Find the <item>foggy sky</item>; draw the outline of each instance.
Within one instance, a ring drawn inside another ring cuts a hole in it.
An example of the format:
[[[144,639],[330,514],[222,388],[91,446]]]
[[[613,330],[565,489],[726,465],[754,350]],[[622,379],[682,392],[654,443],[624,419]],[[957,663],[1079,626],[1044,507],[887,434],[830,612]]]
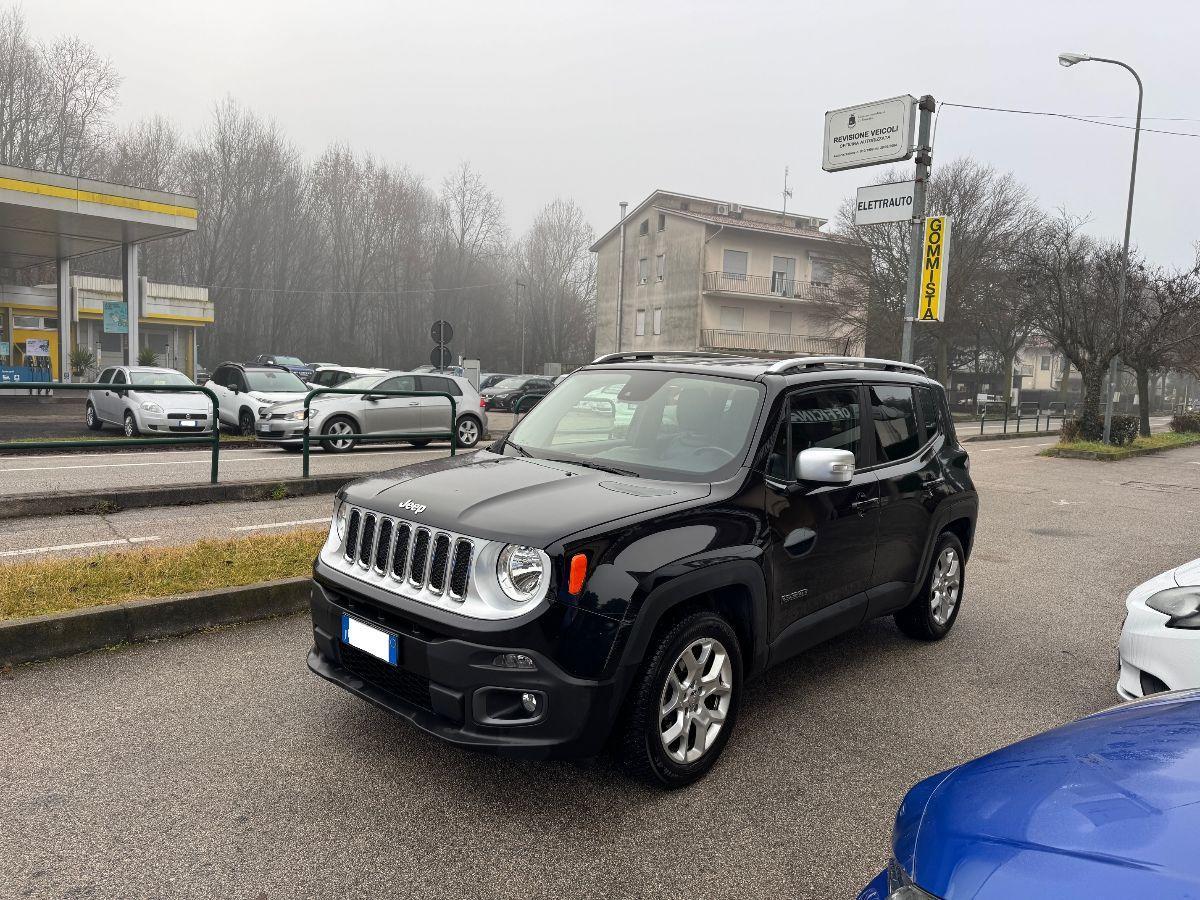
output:
[[[1113,66],[1090,63],[1064,70],[1055,61],[1061,49],[1121,58],[1138,69],[1146,86],[1145,116],[1200,118],[1199,5],[1188,2],[823,2],[505,2],[358,2],[115,0],[28,0],[23,8],[36,38],[76,33],[113,60],[122,74],[120,123],[161,112],[189,131],[202,127],[217,100],[228,95],[276,122],[308,156],[337,140],[420,173],[434,186],[459,160],[470,160],[504,201],[510,230],[522,232],[540,206],[560,195],[580,201],[599,233],[616,221],[618,200],[638,202],[656,187],[778,209],[785,164],[791,168],[791,211],[831,217],[841,199],[874,178],[877,168],[828,175],[819,168],[824,110],[909,93],[931,93],[941,101],[1096,115],[1133,115],[1137,91],[1130,75]],[[1095,235],[1120,239],[1133,132],[1066,121],[948,108],[940,115],[933,164],[967,154],[1017,175],[1049,209],[1062,205],[1091,217]],[[1196,169],[1200,139],[1145,134],[1142,143],[1132,239],[1153,263],[1187,265],[1200,234]],[[1149,122],[1145,126],[1200,133],[1200,122]]]

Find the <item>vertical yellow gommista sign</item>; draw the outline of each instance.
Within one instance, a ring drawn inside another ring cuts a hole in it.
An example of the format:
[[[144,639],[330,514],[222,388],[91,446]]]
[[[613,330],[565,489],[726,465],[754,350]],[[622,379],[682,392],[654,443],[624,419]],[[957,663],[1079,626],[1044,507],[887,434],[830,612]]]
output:
[[[949,242],[951,222],[949,216],[933,216],[925,219],[920,290],[919,288],[917,322],[943,321],[945,312],[944,293],[947,276]]]

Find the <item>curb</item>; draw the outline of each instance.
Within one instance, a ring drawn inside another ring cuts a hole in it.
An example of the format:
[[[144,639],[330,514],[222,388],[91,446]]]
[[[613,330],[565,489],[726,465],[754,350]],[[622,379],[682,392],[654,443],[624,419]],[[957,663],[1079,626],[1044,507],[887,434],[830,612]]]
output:
[[[251,621],[299,612],[308,605],[310,579],[296,578],[239,587],[204,591],[164,598],[124,602],[90,609],[75,610],[0,623],[0,663],[14,664],[54,658],[126,643],[176,636],[217,626]]]
[[[1156,454],[1200,445],[1200,438],[1189,441],[1162,447],[1135,448],[1121,449],[1111,453],[1104,453],[1093,451],[1062,449],[1055,447],[1048,448],[1038,455],[1057,458],[1107,462],[1121,461],[1130,458]]]
[[[107,514],[126,509],[233,501],[263,501],[332,493],[346,483],[361,477],[365,473],[344,473],[297,478],[154,487],[119,488],[106,491],[84,491],[4,496],[0,506],[0,519],[79,514]]]
[[[1030,432],[1016,432],[976,435],[971,435],[960,438],[960,443],[1038,438],[1045,436],[1051,436],[1060,434],[1059,429]]]

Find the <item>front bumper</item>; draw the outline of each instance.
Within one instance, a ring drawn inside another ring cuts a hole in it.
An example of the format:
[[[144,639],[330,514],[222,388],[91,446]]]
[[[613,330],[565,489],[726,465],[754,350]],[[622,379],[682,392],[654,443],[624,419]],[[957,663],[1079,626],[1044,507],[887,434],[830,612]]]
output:
[[[1118,694],[1126,699],[1138,698],[1161,690],[1163,684],[1168,691],[1200,687],[1200,629],[1167,628],[1168,616],[1149,608],[1138,598],[1127,603],[1128,614],[1122,629],[1119,645],[1120,670],[1117,687]]]
[[[257,440],[281,444],[301,445],[303,441],[304,421],[267,420],[259,419],[256,423],[255,436]],[[319,435],[315,433],[310,434],[310,443],[315,446],[319,439]]]
[[[211,434],[211,415],[206,413],[194,413],[195,418],[184,420],[171,418],[166,414],[152,413],[146,410],[136,409],[134,413],[139,430],[144,433],[196,434],[196,435]],[[184,424],[196,421],[200,424]]]
[[[457,745],[509,755],[534,758],[591,756],[601,751],[612,725],[621,693],[612,679],[578,677],[565,671],[550,655],[535,626],[526,625],[507,631],[488,631],[472,635],[394,610],[338,585],[314,577],[310,600],[315,644],[307,659],[310,670],[352,693],[391,712],[427,732]],[[382,628],[398,636],[398,665],[392,666],[341,642],[341,621],[344,613]],[[541,698],[541,711],[533,723],[511,725],[497,724],[492,717],[498,697],[519,698],[522,692],[533,692]],[[497,654],[522,653],[534,660],[535,670],[509,669],[493,665]],[[606,622],[588,621],[584,628],[600,629],[602,641]],[[575,612],[597,621],[603,617]],[[554,616],[556,630],[563,619]]]

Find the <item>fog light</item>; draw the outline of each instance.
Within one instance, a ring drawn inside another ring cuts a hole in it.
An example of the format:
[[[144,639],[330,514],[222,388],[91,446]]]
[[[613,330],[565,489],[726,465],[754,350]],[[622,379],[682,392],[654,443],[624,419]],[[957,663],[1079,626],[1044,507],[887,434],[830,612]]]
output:
[[[525,654],[509,653],[497,655],[492,664],[497,667],[514,669],[535,670],[536,666],[532,658]]]
[[[538,713],[539,705],[538,697],[532,693],[526,692],[521,695],[522,705],[526,712],[532,715]]]

